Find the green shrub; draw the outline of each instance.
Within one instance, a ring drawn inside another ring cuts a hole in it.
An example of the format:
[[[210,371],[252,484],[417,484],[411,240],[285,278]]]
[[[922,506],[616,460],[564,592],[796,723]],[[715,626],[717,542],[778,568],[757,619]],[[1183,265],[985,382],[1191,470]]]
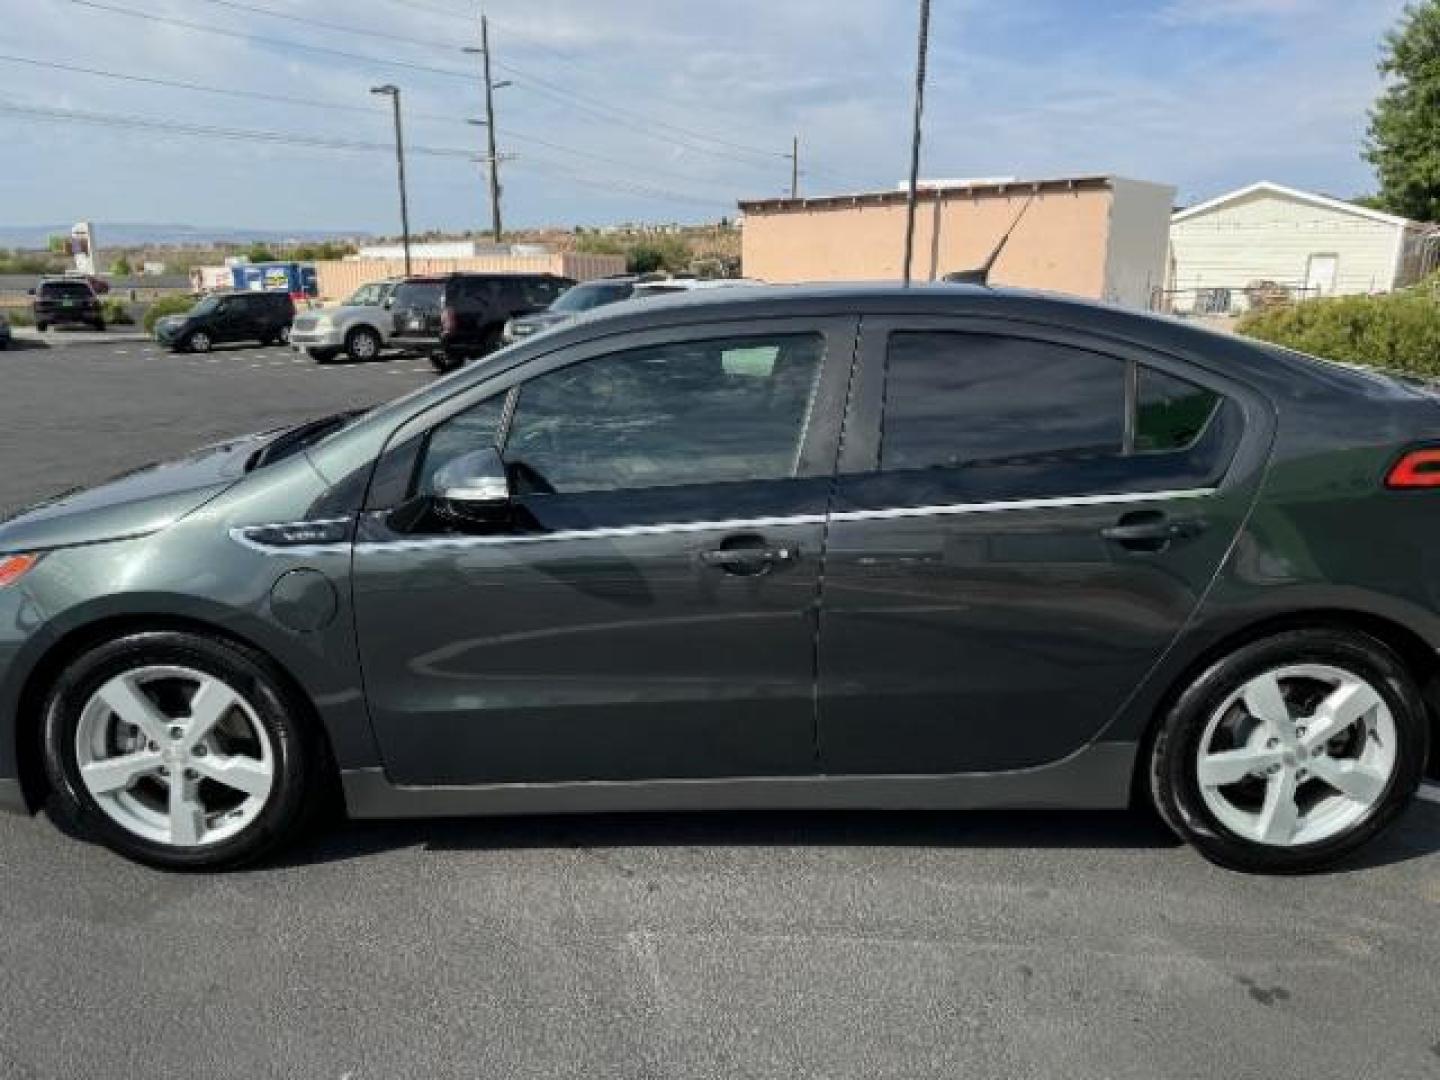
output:
[[[121,300],[111,298],[102,300],[102,315],[107,325],[132,325],[134,320],[127,306]]]
[[[1388,295],[1343,297],[1306,301],[1251,313],[1240,320],[1238,328],[1241,334],[1331,360],[1381,367],[1418,375],[1440,375],[1440,306],[1433,289],[1425,286]]]
[[[149,307],[144,316],[144,328],[147,333],[153,334],[156,322],[161,318],[168,315],[185,313],[191,309],[197,301],[197,297],[190,295],[173,295],[160,298]]]
[[[29,327],[34,325],[32,313],[28,310],[21,308],[9,308],[3,310],[12,327]]]

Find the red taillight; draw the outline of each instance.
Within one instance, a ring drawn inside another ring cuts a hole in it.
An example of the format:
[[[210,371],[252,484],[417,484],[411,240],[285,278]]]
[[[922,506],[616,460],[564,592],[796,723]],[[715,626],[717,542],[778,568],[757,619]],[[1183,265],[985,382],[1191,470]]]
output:
[[[1417,489],[1440,488],[1440,447],[1407,451],[1391,468],[1386,478],[1386,487],[1393,489]]]
[[[452,307],[446,306],[441,309],[441,324],[442,332],[449,334],[454,332],[457,324],[456,313]]]

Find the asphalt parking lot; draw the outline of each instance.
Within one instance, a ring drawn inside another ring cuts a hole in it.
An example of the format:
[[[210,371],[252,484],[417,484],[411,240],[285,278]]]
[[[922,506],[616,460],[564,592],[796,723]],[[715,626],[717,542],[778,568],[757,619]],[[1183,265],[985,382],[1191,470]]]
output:
[[[270,866],[214,877],[165,875],[133,866],[38,819],[0,818],[0,1080],[91,1076],[256,1077],[1041,1077],[1070,1078],[1440,1076],[1440,803],[1421,802],[1358,864],[1300,879],[1246,877],[1210,867],[1143,814],[769,814],[336,825]],[[275,348],[178,357],[138,342],[73,344],[0,353],[0,510],[231,434],[374,402],[430,380],[428,364],[412,359],[320,367]]]

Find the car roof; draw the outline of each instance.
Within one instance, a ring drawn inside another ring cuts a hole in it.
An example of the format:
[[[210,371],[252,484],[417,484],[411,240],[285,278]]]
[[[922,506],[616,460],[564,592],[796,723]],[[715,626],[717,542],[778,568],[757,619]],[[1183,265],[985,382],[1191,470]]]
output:
[[[675,291],[611,304],[582,314],[543,335],[547,350],[600,336],[705,321],[741,321],[754,318],[813,317],[949,316],[988,317],[1045,328],[1076,330],[1201,362],[1228,375],[1253,376],[1253,382],[1273,385],[1287,373],[1314,376],[1318,361],[1299,355],[1280,357],[1243,337],[1199,327],[1173,317],[1061,294],[959,283],[924,283],[907,286],[896,283],[863,282],[781,285],[740,283],[728,288]]]

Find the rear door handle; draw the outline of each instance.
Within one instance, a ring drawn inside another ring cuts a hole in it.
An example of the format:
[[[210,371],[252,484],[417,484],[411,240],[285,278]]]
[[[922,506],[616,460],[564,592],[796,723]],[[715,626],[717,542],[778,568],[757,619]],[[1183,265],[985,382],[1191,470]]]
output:
[[[798,556],[798,550],[791,546],[766,546],[752,547],[734,546],[702,552],[698,558],[703,565],[729,573],[744,575],[756,575],[765,573],[777,566],[794,562]]]
[[[1162,551],[1173,542],[1186,540],[1200,535],[1206,528],[1205,522],[1198,519],[1172,519],[1163,513],[1151,511],[1124,515],[1118,524],[1102,529],[1101,534],[1104,539],[1132,550],[1143,551]]]

